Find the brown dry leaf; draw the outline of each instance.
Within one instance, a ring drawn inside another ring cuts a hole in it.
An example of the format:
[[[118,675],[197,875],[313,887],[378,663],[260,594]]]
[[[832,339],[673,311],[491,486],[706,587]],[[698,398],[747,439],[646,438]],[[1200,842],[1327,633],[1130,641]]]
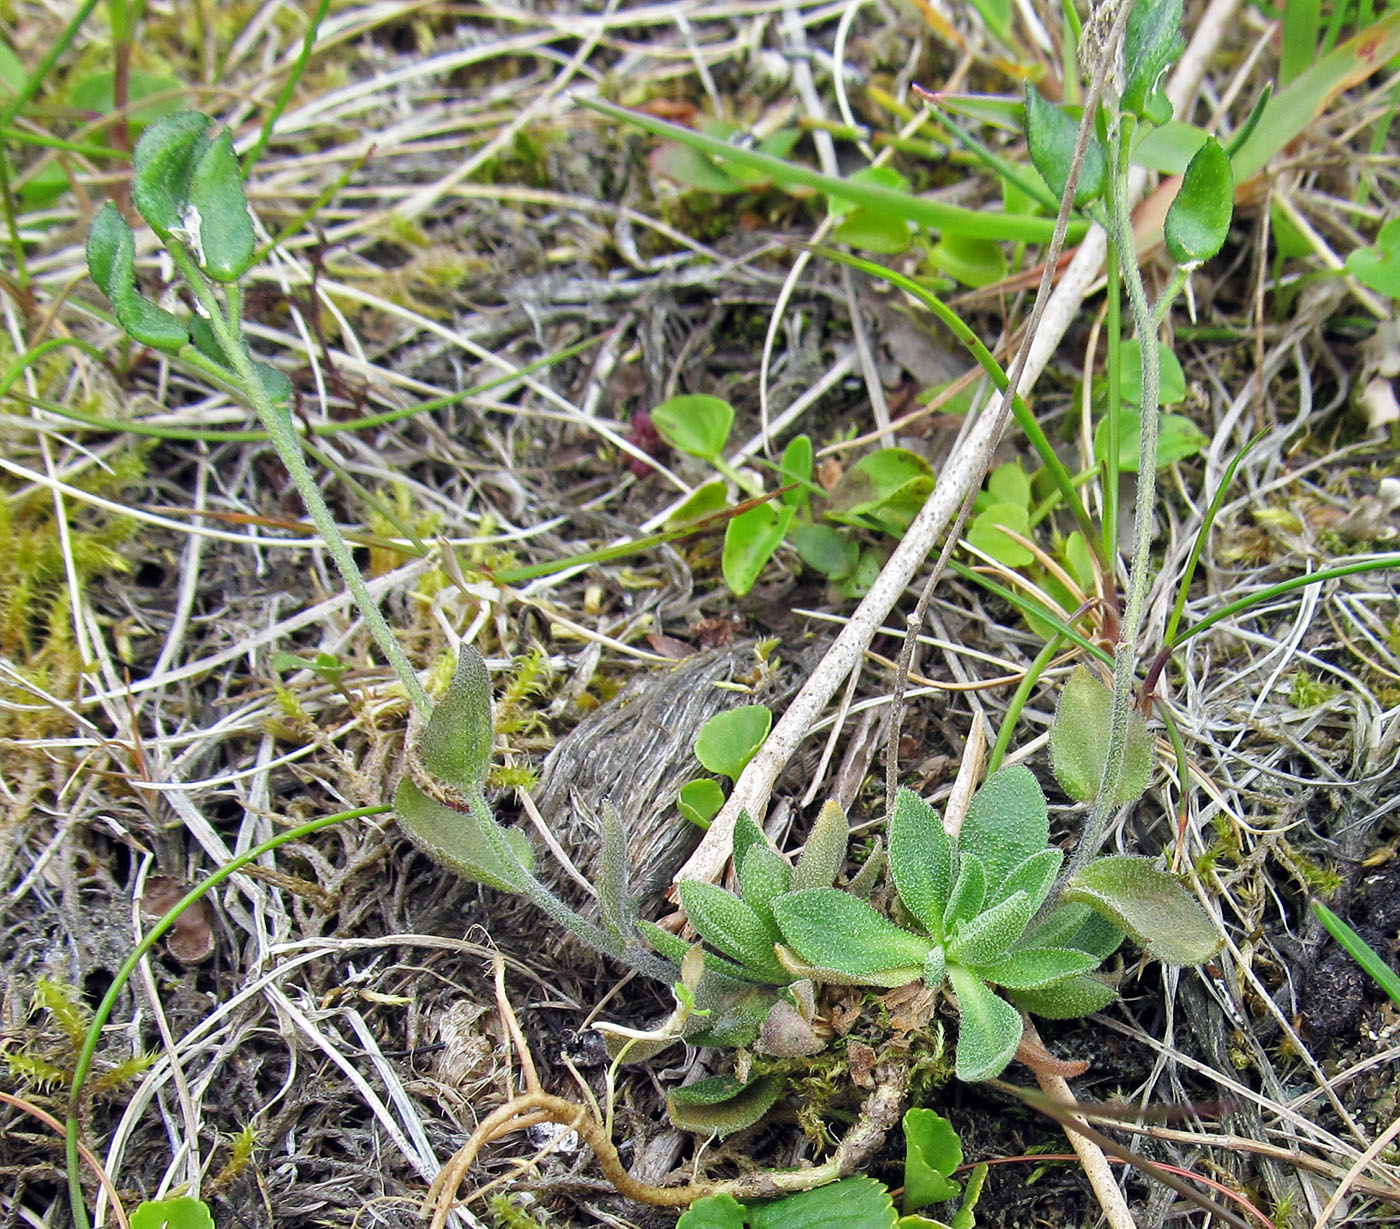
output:
[[[850,1067],[850,1075],[856,1085],[866,1090],[873,1090],[875,1084],[873,1072],[877,1059],[876,1051],[865,1042],[853,1041],[848,1045],[847,1051]]]
[[[183,964],[201,963],[212,955],[214,948],[214,938],[209,907],[201,898],[188,906],[178,918],[166,936],[166,946],[169,953]],[[178,880],[168,876],[152,876],[147,879],[141,902],[141,914],[149,920],[156,920],[164,916],[188,891]]]
[[[938,994],[919,980],[891,990],[880,998],[890,1013],[890,1027],[897,1036],[923,1029],[932,1018]]]

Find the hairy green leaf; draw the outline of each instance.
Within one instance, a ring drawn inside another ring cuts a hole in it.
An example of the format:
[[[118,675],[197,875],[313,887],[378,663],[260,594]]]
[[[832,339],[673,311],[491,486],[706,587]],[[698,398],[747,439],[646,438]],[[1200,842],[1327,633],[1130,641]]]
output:
[[[756,912],[735,896],[714,884],[701,881],[682,881],[677,887],[681,904],[695,929],[710,945],[737,961],[745,968],[773,983],[785,983],[789,978],[773,952],[774,941],[768,927]]]
[[[959,853],[973,853],[982,862],[988,887],[995,890],[1010,872],[1032,855],[1044,850],[1048,843],[1049,822],[1045,798],[1033,774],[1022,764],[1000,769],[987,780],[972,799],[958,839]]]
[[[597,886],[599,906],[605,925],[616,939],[626,941],[634,934],[637,920],[637,902],[630,892],[628,844],[623,820],[609,799],[602,803],[603,821],[600,863]]]
[[[748,848],[737,870],[741,898],[769,929],[771,938],[776,942],[779,938],[776,924],[773,920],[770,904],[773,898],[790,889],[793,870],[785,859],[765,844]]]
[[[1216,256],[1227,239],[1232,218],[1234,186],[1229,157],[1213,136],[1205,142],[1192,158],[1183,176],[1181,185],[1164,219],[1164,240],[1170,255],[1180,266],[1193,267]]]
[[[504,891],[517,893],[522,890],[519,867],[502,862],[485,831],[485,826],[496,822],[479,788],[465,791],[464,810],[446,806],[427,796],[406,776],[400,783],[394,797],[394,810],[399,826],[415,845],[435,861],[466,878]],[[534,856],[528,840],[518,829],[499,829],[521,865],[529,870]]]
[[[789,893],[772,900],[772,913],[786,941],[803,960],[815,966],[855,976],[898,967],[921,967],[933,945],[927,940],[897,926],[865,902],[835,888],[816,888]]]
[[[767,1075],[743,1085],[731,1075],[720,1075],[672,1090],[667,1097],[668,1114],[676,1127],[701,1134],[713,1134],[722,1138],[753,1125],[763,1117],[782,1094],[786,1082],[781,1075]]]
[[[1030,920],[1034,908],[1024,890],[1018,892],[975,917],[957,924],[948,942],[947,953],[950,960],[975,968],[1000,959],[1021,936]]]
[[[1026,101],[1026,138],[1032,162],[1056,199],[1062,198],[1067,185],[1080,123],[1062,108],[1047,101],[1034,86],[1028,86]],[[1106,184],[1107,162],[1103,147],[1094,133],[1089,140],[1074,195],[1074,205],[1079,206],[1092,202],[1102,195]]]
[[[188,342],[190,336],[179,318],[143,297],[136,288],[134,234],[110,200],[98,212],[89,231],[86,253],[90,275],[111,303],[118,321],[127,333],[141,343],[171,353],[176,352]]]
[[[181,111],[158,119],[145,130],[135,147],[132,186],[133,199],[140,214],[167,246],[173,241],[173,233],[186,227],[191,177],[195,166],[210,144],[206,132],[210,122],[207,116],[195,111]]]
[[[1101,1010],[1117,997],[1116,990],[1105,982],[1087,974],[1082,974],[1040,989],[1013,990],[1008,988],[1007,993],[1013,1002],[1028,1012],[1046,1019],[1069,1019],[1076,1018]]]
[[[888,1189],[883,1183],[866,1176],[846,1177],[831,1184],[795,1194],[749,1210],[751,1229],[836,1229],[839,1225],[852,1229],[894,1229],[896,1215]]]
[[[232,134],[225,128],[201,154],[191,173],[188,203],[198,221],[200,265],[211,278],[223,282],[234,282],[251,266],[255,253],[255,236],[247,205],[239,161],[233,147]]]
[[[1050,736],[1051,761],[1056,776],[1065,792],[1079,801],[1092,801],[1098,794],[1106,765],[1111,730],[1113,698],[1111,689],[1082,665],[1076,668],[1062,690]],[[1123,805],[1139,797],[1146,790],[1153,761],[1153,742],[1140,711],[1135,706],[1130,712],[1124,764],[1110,805]]]
[[[1124,33],[1122,53],[1125,75],[1120,104],[1124,110],[1135,113],[1155,124],[1166,123],[1171,117],[1170,103],[1164,111],[1156,97],[1160,78],[1186,45],[1180,32],[1183,7],[1182,0],[1131,0],[1132,6]]]
[[[848,841],[848,827],[845,813],[837,803],[829,801],[824,804],[812,828],[794,869],[791,885],[793,891],[831,887],[845,860]]]
[[[423,730],[418,749],[423,764],[432,775],[447,786],[460,791],[480,790],[484,785],[492,756],[494,732],[493,728],[490,675],[484,660],[475,646],[464,643],[460,646],[453,678],[442,698],[437,703]]]
[[[1069,880],[1062,898],[1087,904],[1136,941],[1149,955],[1168,964],[1187,965],[1202,963],[1219,949],[1221,941],[1205,911],[1176,878],[1154,866],[1149,858],[1126,855],[1118,855],[1093,860]]]
[[[1036,989],[1052,985],[1096,968],[1100,962],[1098,958],[1086,952],[1064,948],[1023,948],[995,962],[979,966],[978,971],[990,983],[1008,989]]]
[[[972,852],[960,854],[958,874],[954,882],[943,917],[942,934],[949,934],[957,923],[977,916],[981,911],[986,898],[986,874],[981,860]]]
[[[914,918],[936,939],[943,936],[942,916],[951,892],[951,846],[937,813],[911,790],[901,789],[897,793],[888,831],[890,869],[901,900]]]
[[[955,1072],[960,1081],[973,1082],[993,1078],[1004,1070],[1014,1055],[1023,1031],[1023,1021],[1014,1006],[991,991],[977,975],[956,965],[950,965],[948,971],[959,1005],[959,1032],[956,1051]]]
[[[1033,913],[1048,896],[1063,860],[1063,852],[1054,848],[1047,848],[1027,859],[1012,871],[1002,883],[996,893],[989,897],[989,904],[996,904],[1019,891],[1024,891],[1029,898]]]
[[[678,1220],[676,1229],[744,1229],[747,1223],[745,1210],[732,1195],[721,1194],[716,1196],[707,1196],[693,1202]]]

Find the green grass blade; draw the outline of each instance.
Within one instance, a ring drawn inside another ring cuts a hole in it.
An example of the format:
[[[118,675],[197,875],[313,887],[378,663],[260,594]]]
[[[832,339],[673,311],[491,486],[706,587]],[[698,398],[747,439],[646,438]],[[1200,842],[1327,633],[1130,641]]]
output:
[[[734,145],[670,123],[602,101],[578,98],[576,103],[616,121],[633,125],[659,137],[676,141],[705,154],[769,176],[780,186],[800,185],[864,207],[883,216],[902,219],[930,229],[984,239],[1049,243],[1056,220],[987,212],[955,206],[872,185],[824,175],[812,169]],[[1084,235],[1088,224],[1081,219],[1070,223],[1067,239],[1074,243]]]
[[[1324,927],[1355,961],[1400,1008],[1400,978],[1379,954],[1352,928],[1325,905],[1315,899],[1311,904],[1312,910]]]

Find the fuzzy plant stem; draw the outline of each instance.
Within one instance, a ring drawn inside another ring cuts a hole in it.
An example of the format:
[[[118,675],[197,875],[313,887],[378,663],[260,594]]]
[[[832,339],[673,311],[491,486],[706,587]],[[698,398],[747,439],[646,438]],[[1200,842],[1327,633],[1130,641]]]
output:
[[[1139,642],[1150,579],[1150,550],[1153,533],[1160,390],[1160,362],[1156,339],[1158,315],[1149,304],[1137,257],[1127,193],[1127,162],[1131,120],[1119,116],[1113,152],[1114,171],[1108,177],[1108,222],[1120,262],[1121,282],[1126,291],[1141,351],[1141,420],[1137,492],[1134,517],[1134,535],[1126,598],[1126,607],[1115,652],[1113,698],[1109,747],[1104,773],[1093,809],[1065,875],[1072,878],[1101,848],[1125,763],[1129,718],[1133,700]]]
[[[305,461],[300,441],[288,416],[273,405],[256,372],[243,339],[238,306],[240,295],[236,285],[228,287],[228,314],[210,282],[180,244],[171,244],[168,250],[208,316],[211,327],[240,384],[242,392],[257,415],[304,502],[312,520],[366,622],[371,635],[400,680],[414,708],[425,718],[431,714],[432,703],[407,657],[377,605]]]

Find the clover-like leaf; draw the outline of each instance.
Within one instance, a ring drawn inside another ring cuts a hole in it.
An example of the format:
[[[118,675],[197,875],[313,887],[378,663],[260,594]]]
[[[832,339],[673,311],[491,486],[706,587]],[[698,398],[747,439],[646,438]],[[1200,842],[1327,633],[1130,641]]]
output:
[[[485,782],[492,754],[494,733],[492,719],[490,675],[483,658],[473,645],[463,643],[460,647],[453,678],[442,698],[437,703],[423,730],[418,749],[423,765],[438,780],[458,791],[480,790]]]
[[[1023,948],[992,963],[979,966],[978,971],[989,983],[1008,989],[1039,989],[1091,971],[1100,963],[1099,958],[1086,952],[1064,948]]]
[[[1117,991],[1105,982],[1089,974],[1082,974],[1043,988],[1020,990],[1007,989],[1008,997],[1017,1005],[1028,1012],[1046,1019],[1069,1019],[1076,1018],[1101,1010],[1117,997]]]
[[[895,1229],[897,1217],[889,1191],[885,1184],[867,1176],[853,1176],[830,1184],[788,1196],[750,1210],[751,1229],[831,1229],[836,1226],[848,1226],[852,1229]]]
[[[901,789],[897,794],[888,829],[890,869],[900,898],[913,917],[935,938],[942,938],[942,916],[951,892],[951,846],[937,813],[911,790]]]
[[[1082,665],[1076,668],[1062,690],[1050,736],[1051,759],[1055,775],[1067,794],[1079,801],[1091,801],[1098,795],[1105,769],[1111,731],[1113,698],[1111,689]],[[1135,707],[1130,710],[1124,760],[1117,787],[1109,801],[1111,805],[1123,805],[1139,797],[1146,790],[1153,761],[1153,741],[1140,711]]]
[[[949,976],[958,999],[959,1031],[956,1050],[955,1073],[960,1080],[972,1082],[993,1078],[1004,1070],[1014,1055],[1023,1033],[1023,1022],[1015,1007],[997,995],[975,974],[957,965],[949,965]]]
[[[709,461],[721,456],[733,424],[734,412],[728,402],[710,395],[695,394],[672,397],[654,408],[651,413],[653,425],[668,444],[687,454]]]
[[[132,190],[134,203],[141,215],[167,246],[172,242],[174,233],[186,226],[191,177],[195,166],[210,144],[206,133],[210,120],[196,111],[181,111],[158,119],[147,128],[138,141],[134,152]]]
[[[761,745],[772,726],[772,712],[765,705],[746,705],[716,713],[702,725],[694,745],[694,753],[706,770],[736,779]]]
[[[1179,190],[1167,212],[1163,226],[1164,239],[1169,253],[1179,266],[1194,267],[1216,256],[1228,236],[1232,217],[1234,186],[1230,159],[1217,140],[1211,136],[1197,151],[1186,168]]]
[[[1117,855],[1096,859],[1077,872],[1066,885],[1063,900],[1086,904],[1133,938],[1149,955],[1168,964],[1189,965],[1204,962],[1219,949],[1222,941],[1204,910],[1175,877],[1154,866],[1149,858],[1127,855]]]
[[[721,557],[721,570],[726,583],[735,596],[743,596],[750,591],[764,567],[781,544],[796,514],[796,508],[790,505],[761,502],[732,517],[727,523]]]
[[[957,923],[973,918],[981,912],[986,898],[986,874],[981,861],[975,854],[968,852],[960,854],[958,874],[953,884],[943,916],[942,933],[949,934]]]
[[[935,1110],[927,1108],[911,1108],[905,1112],[902,1123],[905,1140],[904,1190],[902,1206],[906,1213],[930,1204],[955,1198],[961,1193],[962,1185],[950,1177],[963,1161],[961,1142],[952,1124]]]
[[[958,842],[959,854],[971,852],[982,862],[987,886],[995,891],[1010,872],[1032,855],[1045,849],[1048,843],[1049,823],[1045,798],[1033,774],[1023,764],[1003,768],[989,777],[973,798],[962,826]]]
[[[812,828],[794,869],[791,885],[793,891],[831,887],[845,860],[848,842],[848,826],[845,813],[837,803],[828,800],[823,806]]]
[[[1026,102],[1026,138],[1032,162],[1056,198],[1062,198],[1067,185],[1080,123],[1063,109],[1047,101],[1034,86],[1028,86]],[[1107,162],[1103,147],[1096,133],[1090,136],[1074,195],[1074,204],[1078,206],[1091,202],[1103,194],[1107,173]]]
[[[1157,97],[1160,78],[1186,45],[1181,33],[1183,0],[1132,0],[1132,8],[1127,19],[1123,41],[1124,84],[1120,104],[1125,111],[1132,112],[1160,125],[1170,118],[1170,103],[1163,109]]]
[[[783,1092],[785,1081],[781,1075],[769,1074],[743,1085],[732,1075],[715,1076],[671,1091],[667,1098],[668,1113],[674,1125],[699,1134],[713,1134],[722,1138],[753,1125],[767,1113]]]
[[[528,839],[519,830],[499,828],[480,790],[468,791],[461,808],[446,806],[427,795],[406,776],[400,783],[394,796],[394,810],[399,826],[415,845],[435,861],[467,879],[508,892],[522,891],[521,866],[527,870],[532,866],[533,855]],[[506,861],[497,850],[487,832],[487,824],[495,829],[514,856],[514,861]]]
[[[179,1196],[143,1202],[130,1214],[130,1229],[215,1229],[215,1224],[207,1204],[202,1200],[189,1196]]]
[[[865,902],[835,888],[817,888],[788,893],[772,900],[773,916],[789,946],[805,961],[816,967],[856,977],[890,969],[914,967],[916,977],[933,945],[927,940],[897,926]]]
[[[952,933],[946,950],[950,960],[975,968],[1000,959],[1021,936],[1030,920],[1035,907],[1023,890],[1018,892],[977,916],[959,923]]]
[[[677,887],[681,904],[695,929],[712,947],[736,960],[752,975],[774,983],[784,983],[789,979],[774,953],[774,940],[769,928],[756,912],[737,897],[714,884],[703,881],[682,881]]]
[[[708,828],[710,822],[722,808],[725,801],[724,791],[718,782],[711,777],[693,779],[682,786],[677,795],[677,806],[683,816],[690,822],[703,829]]]
[[[191,172],[187,206],[198,219],[200,265],[210,277],[222,282],[234,282],[251,266],[255,253],[255,237],[244,192],[241,168],[233,147],[232,135],[226,128],[200,155]]]

